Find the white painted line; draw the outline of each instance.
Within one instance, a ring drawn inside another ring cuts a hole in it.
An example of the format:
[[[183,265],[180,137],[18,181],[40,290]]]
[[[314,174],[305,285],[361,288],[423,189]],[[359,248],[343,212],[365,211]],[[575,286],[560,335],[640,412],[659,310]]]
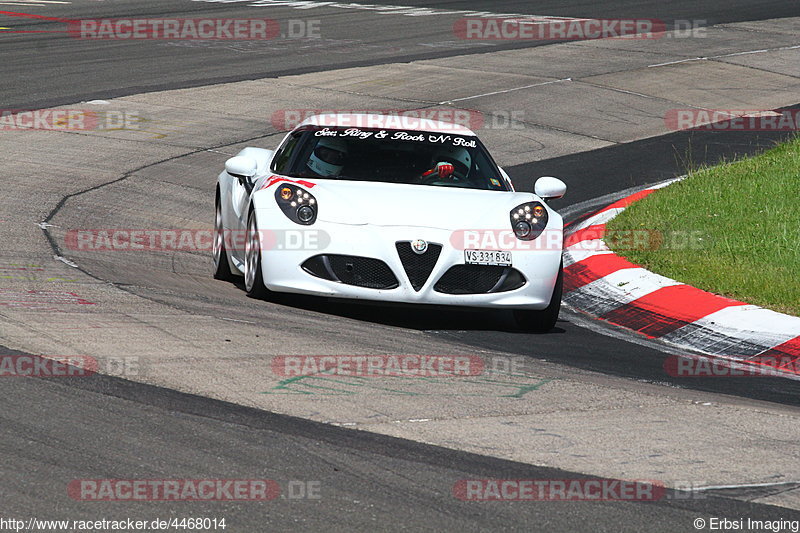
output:
[[[616,208],[611,210],[607,210],[592,216],[575,226],[570,226],[568,230],[568,235],[592,225],[601,224],[606,223],[624,210],[624,208]],[[604,203],[610,205],[633,194],[646,190],[657,190],[663,188],[686,178],[688,176],[684,175],[679,177],[670,179],[659,183],[641,188],[631,189],[624,194],[620,195],[607,195],[607,199]],[[613,216],[609,215],[613,212]]]
[[[684,175],[679,177],[668,180],[649,187],[644,190],[657,190],[668,186],[674,183],[684,180],[688,176]]]
[[[796,485],[800,486],[800,481],[787,481],[785,482],[759,483],[743,484],[722,485],[699,487],[692,487],[691,492],[699,492],[713,490],[721,490],[747,488],[763,488]]]
[[[727,57],[732,57],[759,53],[763,53],[775,51],[779,51],[796,49],[800,48],[800,45],[792,45],[794,46],[781,47],[766,49],[747,51],[720,55],[714,56],[710,56],[709,59],[715,59]]]
[[[249,324],[254,325],[258,323],[244,320],[234,319],[222,317],[216,317],[224,321],[228,321],[232,322]]]
[[[196,2],[219,3],[246,3],[251,7],[284,7],[305,10],[320,8],[332,8],[371,12],[381,15],[426,16],[448,16],[459,15],[463,17],[494,18],[510,18],[539,19],[543,22],[575,20],[586,20],[569,17],[527,14],[521,13],[497,13],[485,11],[467,10],[456,10],[414,6],[364,4],[352,2],[319,1],[303,0],[291,1],[277,0],[191,0]]]
[[[62,262],[73,268],[78,268],[78,265],[72,261],[62,256],[57,255],[53,255],[54,259],[58,261]]]
[[[603,206],[607,206],[619,200],[642,190],[656,187],[651,185],[645,186],[637,186],[605,195],[594,199],[587,200],[574,204],[562,209],[560,212],[565,219],[570,218],[575,213],[581,213],[589,211],[593,209],[596,211]],[[571,225],[567,231],[572,231]]]
[[[574,231],[586,228],[593,225],[604,224],[611,220],[624,210],[624,208],[614,208],[612,209],[608,209],[590,217],[582,222],[577,226],[574,227]]]
[[[0,3],[0,5],[18,6],[33,7],[44,7],[48,4],[70,4],[71,2],[64,1],[46,0],[24,1],[19,1],[17,2],[13,1],[7,0]]]
[[[648,65],[648,68],[652,68],[656,67],[667,66],[677,64],[702,60],[707,60],[707,57],[698,57],[694,58],[683,59],[669,62],[656,64]]]
[[[690,58],[668,62],[650,65],[647,66],[649,68],[665,66],[694,61],[718,59],[729,57],[771,52],[796,49],[800,48],[800,45],[795,45],[791,46],[779,47],[774,48],[745,51],[713,56]]]
[[[635,92],[601,84],[589,82],[584,80],[580,80],[579,83],[583,83],[598,88],[635,96],[650,99],[657,99],[657,97],[650,95]]]
[[[572,78],[563,78],[565,79],[553,80],[545,82],[540,82],[535,84],[498,91],[481,94],[477,95],[440,102],[436,105],[448,105],[457,102],[501,94],[527,89],[535,87],[564,82],[572,81]]]

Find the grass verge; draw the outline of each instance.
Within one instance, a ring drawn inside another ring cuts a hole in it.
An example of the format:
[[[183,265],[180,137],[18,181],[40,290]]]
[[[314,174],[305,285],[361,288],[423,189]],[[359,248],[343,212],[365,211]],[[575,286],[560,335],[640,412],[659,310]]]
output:
[[[628,208],[608,224],[609,246],[618,254],[659,274],[714,293],[800,317],[800,136],[757,156],[694,171],[684,180],[652,194]],[[626,246],[622,241],[614,242],[613,235],[633,230],[661,231],[661,246]]]

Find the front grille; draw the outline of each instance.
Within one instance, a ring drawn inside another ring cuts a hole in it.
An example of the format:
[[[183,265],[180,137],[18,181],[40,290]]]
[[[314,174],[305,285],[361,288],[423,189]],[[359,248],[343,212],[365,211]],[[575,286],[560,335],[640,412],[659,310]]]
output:
[[[319,255],[309,259],[301,265],[305,271],[317,277],[345,284],[367,288],[388,290],[399,287],[399,283],[396,277],[388,265],[382,261],[377,259],[354,256],[338,255]]]
[[[396,248],[406,274],[411,284],[415,291],[420,291],[430,276],[437,262],[442,249],[440,244],[429,243],[428,248],[424,254],[418,254],[412,250],[410,241],[396,242]]]
[[[437,292],[448,294],[481,294],[505,292],[517,289],[525,285],[526,281],[523,275],[517,270],[511,267],[480,265],[457,265],[450,268],[439,280],[433,288]]]

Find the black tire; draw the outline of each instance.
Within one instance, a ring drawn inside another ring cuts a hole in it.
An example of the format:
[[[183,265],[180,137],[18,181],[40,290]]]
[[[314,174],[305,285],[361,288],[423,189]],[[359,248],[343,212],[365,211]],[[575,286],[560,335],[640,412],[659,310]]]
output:
[[[213,252],[214,278],[219,280],[228,281],[233,281],[235,278],[230,268],[225,247],[224,229],[222,223],[221,206],[218,197],[215,206],[215,221],[213,241]]]
[[[532,311],[528,310],[513,310],[513,316],[517,326],[522,330],[535,333],[546,333],[552,330],[556,324],[560,313],[561,301],[563,290],[563,262],[559,269],[559,273],[549,305],[545,309]]]
[[[267,298],[271,292],[265,287],[262,271],[262,259],[260,235],[256,221],[255,212],[251,210],[249,215],[245,243],[245,288],[249,296],[256,298]]]

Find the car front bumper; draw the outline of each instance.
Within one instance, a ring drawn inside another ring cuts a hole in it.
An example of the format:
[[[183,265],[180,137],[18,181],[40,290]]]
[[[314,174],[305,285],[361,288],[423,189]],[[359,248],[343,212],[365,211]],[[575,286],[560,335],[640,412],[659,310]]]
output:
[[[290,222],[275,221],[274,211],[259,213],[259,228],[273,235],[262,248],[262,271],[266,286],[270,291],[315,295],[339,298],[413,304],[423,304],[536,310],[546,308],[550,302],[561,264],[561,249],[531,250],[512,250],[513,268],[521,272],[527,282],[521,287],[511,291],[474,294],[447,294],[434,289],[435,285],[452,266],[465,264],[464,248],[454,244],[453,231],[426,227],[401,226],[352,225],[320,221],[309,227],[302,227]],[[321,278],[310,273],[301,266],[309,259],[320,255],[340,255],[377,259],[384,262],[394,274],[399,286],[391,289],[373,289]],[[417,290],[412,286],[395,244],[418,239],[442,246],[441,252],[426,282]]]

